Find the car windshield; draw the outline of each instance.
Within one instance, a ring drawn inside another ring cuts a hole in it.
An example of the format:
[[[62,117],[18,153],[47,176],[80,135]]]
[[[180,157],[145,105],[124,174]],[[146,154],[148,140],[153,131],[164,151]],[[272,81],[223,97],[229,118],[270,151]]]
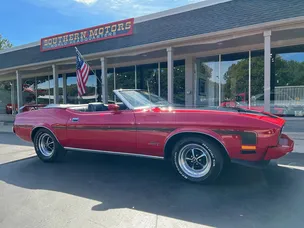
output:
[[[119,93],[133,108],[146,107],[165,106],[169,106],[170,104],[168,101],[156,95],[143,90],[121,90],[123,91],[119,91]]]

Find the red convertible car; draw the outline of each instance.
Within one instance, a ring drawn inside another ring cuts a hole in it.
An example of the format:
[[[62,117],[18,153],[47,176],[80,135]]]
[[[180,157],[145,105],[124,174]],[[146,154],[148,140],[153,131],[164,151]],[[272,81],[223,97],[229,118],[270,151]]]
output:
[[[209,182],[215,180],[222,171],[225,163],[234,162],[246,164],[266,164],[272,159],[280,158],[293,150],[294,143],[288,136],[281,133],[286,120],[270,114],[235,108],[220,107],[208,109],[196,109],[174,108],[169,105],[167,101],[157,96],[141,90],[115,90],[116,97],[120,99],[122,103],[110,104],[94,103],[83,105],[51,105],[39,110],[18,114],[15,120],[13,131],[21,138],[28,141],[33,141],[37,155],[43,162],[51,162],[56,161],[64,157],[67,150],[96,152],[166,159],[171,159],[174,167],[181,177],[194,182]]]

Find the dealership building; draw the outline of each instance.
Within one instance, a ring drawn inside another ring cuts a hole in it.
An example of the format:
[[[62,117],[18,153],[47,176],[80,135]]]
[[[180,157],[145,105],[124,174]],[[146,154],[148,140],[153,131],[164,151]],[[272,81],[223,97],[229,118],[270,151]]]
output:
[[[210,106],[238,106],[267,111],[287,116],[304,116],[304,0],[208,0],[141,17],[124,20],[77,31],[68,31],[64,34],[43,38],[40,41],[0,51],[0,113],[15,114],[19,106],[40,104],[44,105],[53,103],[58,104],[70,103],[74,104],[101,101],[105,103],[116,99],[112,89],[145,89],[166,99],[173,104],[199,107]],[[82,98],[78,96],[77,87],[75,46],[90,65],[91,70],[87,84],[86,93]]]

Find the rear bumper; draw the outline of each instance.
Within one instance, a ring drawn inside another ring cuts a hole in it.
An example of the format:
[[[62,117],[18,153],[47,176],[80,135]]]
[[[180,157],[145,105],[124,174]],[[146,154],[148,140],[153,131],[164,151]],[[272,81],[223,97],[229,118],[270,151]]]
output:
[[[268,148],[268,149],[265,155],[264,160],[278,159],[279,158],[293,151],[294,147],[294,143],[287,135],[283,134],[282,134],[280,138],[279,143],[277,146]]]

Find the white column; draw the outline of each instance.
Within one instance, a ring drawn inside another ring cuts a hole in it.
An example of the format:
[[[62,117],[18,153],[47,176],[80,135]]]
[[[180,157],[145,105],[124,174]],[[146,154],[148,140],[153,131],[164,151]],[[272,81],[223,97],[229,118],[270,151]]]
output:
[[[194,79],[194,86],[193,90],[194,102],[194,107],[198,106],[197,105],[198,93],[198,89],[199,85],[198,84],[199,82],[198,77],[199,79],[198,75],[199,71],[198,73],[198,64],[199,60],[196,59],[194,62],[194,73],[193,71],[194,77],[193,75]]]
[[[48,92],[49,100],[49,104],[51,104],[50,93],[50,86],[51,88],[50,81],[50,75],[48,75]]]
[[[172,47],[168,47],[170,48],[167,48],[167,68],[168,86],[168,101],[173,104],[174,84],[174,68],[173,55],[173,51]]]
[[[54,104],[58,104],[58,99],[59,101],[58,97],[59,93],[58,89],[59,91],[58,86],[58,79],[57,68],[55,64],[52,65],[53,72],[54,88]]]
[[[62,75],[63,79],[63,103],[66,104],[67,102],[67,78],[66,74],[64,74]]]
[[[249,76],[248,81],[248,105],[250,109],[251,105],[251,51],[249,51],[249,66],[248,64],[249,69],[249,73],[248,78]]]
[[[12,114],[13,116],[16,112],[15,113],[16,108],[15,95],[15,81],[13,80],[11,84],[11,98],[12,110]]]
[[[115,91],[116,89],[116,69],[114,66],[113,70],[114,76],[113,74],[114,78],[114,87],[113,87]],[[114,100],[116,103],[116,96],[114,93]]]
[[[116,90],[116,69],[114,66],[113,70],[114,76],[114,90]]]
[[[265,31],[264,34],[264,111],[266,112],[270,112],[270,89],[271,65],[271,31]]]
[[[22,80],[21,75],[20,75],[18,70],[16,70],[16,74],[17,90],[17,111],[19,112],[20,109],[23,105],[22,90],[23,89],[22,86]]]
[[[161,96],[161,90],[160,79],[161,71],[160,66],[160,62],[158,62],[158,96]]]
[[[194,61],[193,57],[186,57],[185,60],[185,105],[188,106],[193,106],[194,102]]]
[[[95,73],[95,102],[98,102],[98,77],[96,71],[92,73]]]
[[[106,58],[103,57],[100,59],[101,63],[101,67],[102,83],[102,102],[105,104],[109,103],[108,102],[108,90],[107,73],[107,67]]]
[[[34,88],[35,94],[36,100],[35,98],[35,103],[38,104],[38,90],[37,77],[35,77],[35,81]]]

